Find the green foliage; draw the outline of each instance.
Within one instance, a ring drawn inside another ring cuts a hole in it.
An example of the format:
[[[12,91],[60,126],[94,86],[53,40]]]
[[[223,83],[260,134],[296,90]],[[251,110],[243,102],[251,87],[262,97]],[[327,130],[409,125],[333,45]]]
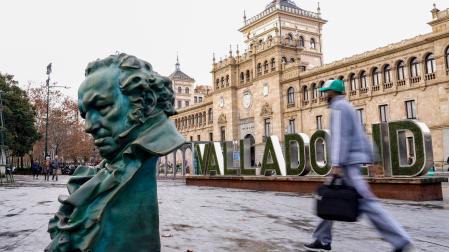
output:
[[[302,176],[308,174],[310,170],[308,169],[307,162],[306,154],[307,150],[305,145],[304,140],[301,135],[297,134],[288,134],[286,135],[285,136],[285,151],[286,169],[287,175],[298,175]],[[291,146],[290,144],[295,142],[298,144],[298,159],[299,163],[297,167],[298,168],[292,168],[291,165]]]
[[[242,138],[240,141],[240,167],[241,175],[249,175],[254,176],[256,173],[254,168],[246,168],[245,165],[245,154],[244,141]]]
[[[207,158],[209,154],[209,144],[206,144],[204,149],[204,153],[202,155],[200,151],[200,146],[199,144],[195,144],[195,158],[197,159],[198,169],[197,174],[201,174],[205,175],[207,170],[206,168],[207,164]]]
[[[422,132],[418,125],[416,125],[411,119],[406,121],[390,122],[389,125],[390,150],[391,154],[392,174],[394,176],[412,176],[419,175],[423,170],[425,163],[425,157],[423,133]],[[414,136],[415,143],[415,150],[416,160],[414,164],[410,166],[401,166],[399,158],[398,135],[399,130],[407,130],[411,131]]]
[[[10,150],[12,155],[21,157],[30,152],[34,144],[40,138],[36,126],[36,113],[35,109],[31,104],[25,91],[21,89],[17,86],[18,82],[14,80],[12,75],[4,74],[0,74],[0,90],[3,91],[2,96],[4,108],[3,114],[4,118],[5,136],[5,144]]]
[[[223,147],[224,166],[224,175],[237,175],[238,173],[239,168],[229,168],[228,166],[230,165],[229,162],[232,164],[233,160],[229,160],[228,153],[228,144],[230,144],[229,148],[230,147],[232,147],[232,142],[224,142]]]
[[[326,154],[326,162],[324,166],[320,166],[317,162],[316,151],[316,141],[321,138],[325,141],[329,139],[329,135],[327,131],[323,130],[318,130],[311,136],[310,141],[310,156],[311,166],[314,171],[319,175],[323,175],[322,176],[326,175],[330,172],[331,168],[330,159],[330,155],[328,143],[325,144],[326,148],[325,152]]]
[[[209,146],[208,149],[208,153],[206,163],[207,161],[207,169],[206,167],[207,172],[204,174],[206,175],[210,174],[211,171],[216,171],[217,176],[218,175],[221,175],[219,167],[218,159],[217,157],[215,148],[214,143],[208,143],[207,146]]]
[[[274,170],[276,173],[276,175],[281,175],[281,173],[278,161],[276,156],[275,153],[272,141],[271,142],[271,137],[267,137],[267,141],[265,147],[263,158],[261,173],[262,174],[266,174],[264,173],[268,170]],[[272,159],[272,163],[268,163],[268,158],[270,155]]]

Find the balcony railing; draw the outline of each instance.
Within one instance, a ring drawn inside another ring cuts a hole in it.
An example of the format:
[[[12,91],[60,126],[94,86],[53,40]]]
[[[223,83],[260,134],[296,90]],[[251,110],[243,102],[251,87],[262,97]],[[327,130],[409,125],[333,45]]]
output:
[[[393,83],[391,82],[387,82],[389,83],[384,83],[383,85],[384,89],[388,89],[392,87],[393,85]]]
[[[417,76],[415,77],[411,77],[410,80],[410,84],[415,84],[421,81],[421,76]]]
[[[375,92],[380,90],[380,86],[378,85],[374,86],[372,86],[372,91]]]
[[[350,92],[350,96],[355,96],[357,94],[357,90],[351,90]]]
[[[362,94],[364,94],[368,92],[368,88],[366,87],[362,88],[360,90],[361,95]]]
[[[406,83],[405,79],[403,80],[398,80],[397,82],[397,86],[402,86],[406,85]]]
[[[425,75],[425,80],[431,80],[435,79],[435,73],[429,73]]]

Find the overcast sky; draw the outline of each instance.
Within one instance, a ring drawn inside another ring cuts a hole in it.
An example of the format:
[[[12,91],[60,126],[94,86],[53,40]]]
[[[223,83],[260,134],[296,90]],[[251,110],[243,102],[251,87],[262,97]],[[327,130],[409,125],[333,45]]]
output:
[[[46,67],[49,62],[53,63],[52,81],[57,81],[59,85],[66,85],[72,87],[64,93],[75,97],[78,88],[84,77],[84,70],[88,62],[99,58],[103,58],[118,51],[128,53],[149,61],[157,72],[167,76],[174,71],[178,51],[182,70],[202,84],[211,84],[211,73],[212,53],[215,52],[217,59],[225,56],[229,50],[229,44],[239,44],[242,52],[244,36],[237,31],[243,24],[243,13],[245,9],[248,18],[260,13],[271,0],[166,0],[162,1],[150,0],[130,0],[126,1],[106,0],[0,0],[0,72],[13,74],[24,88],[30,80],[35,87],[46,80]],[[427,24],[431,19],[432,4],[436,3],[440,10],[449,8],[448,0],[320,0],[322,17],[328,21],[323,30],[323,50],[326,63],[432,31]],[[302,9],[316,11],[317,0],[295,0],[296,4]]]

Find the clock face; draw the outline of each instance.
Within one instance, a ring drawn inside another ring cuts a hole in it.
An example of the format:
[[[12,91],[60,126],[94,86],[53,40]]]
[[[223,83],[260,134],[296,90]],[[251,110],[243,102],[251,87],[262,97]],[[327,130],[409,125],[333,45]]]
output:
[[[246,110],[247,109],[251,106],[251,102],[252,96],[251,98],[251,93],[248,92],[244,94],[243,97],[243,102],[242,100],[243,106]]]
[[[220,97],[219,104],[219,105],[222,109],[224,106],[224,97]]]

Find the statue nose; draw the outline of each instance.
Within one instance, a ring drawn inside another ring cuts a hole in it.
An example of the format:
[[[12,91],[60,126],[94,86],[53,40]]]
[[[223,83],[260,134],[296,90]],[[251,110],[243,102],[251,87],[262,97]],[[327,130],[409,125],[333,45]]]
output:
[[[96,116],[86,116],[85,125],[85,132],[90,134],[94,133],[98,130],[100,125],[98,119],[97,120]]]

